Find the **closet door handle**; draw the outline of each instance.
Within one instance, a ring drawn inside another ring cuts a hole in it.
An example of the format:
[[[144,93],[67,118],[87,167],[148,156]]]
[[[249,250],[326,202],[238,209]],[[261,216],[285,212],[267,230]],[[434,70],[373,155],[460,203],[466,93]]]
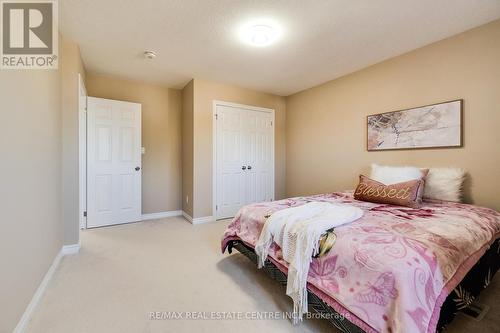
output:
[[[249,169],[247,170],[251,170],[252,168],[253,167],[249,165],[247,168]]]
[[[242,170],[246,170],[246,166],[242,166]]]

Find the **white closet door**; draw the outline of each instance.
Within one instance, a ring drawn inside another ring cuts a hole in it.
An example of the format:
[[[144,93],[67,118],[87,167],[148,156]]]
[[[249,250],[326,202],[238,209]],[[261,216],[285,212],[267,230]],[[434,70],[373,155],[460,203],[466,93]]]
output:
[[[87,167],[87,224],[89,228],[137,221],[141,219],[141,104],[88,97]]]
[[[267,201],[273,200],[273,171],[272,128],[272,115],[268,113],[256,111],[245,111],[245,121],[246,127],[245,132],[245,162],[247,167],[245,175],[245,204]]]
[[[230,106],[218,105],[216,109],[217,118],[216,135],[216,218],[221,219],[235,216],[238,210],[244,205],[257,202],[270,201],[274,199],[274,145],[272,122],[273,118],[272,113]]]
[[[217,161],[216,165],[217,191],[217,218],[226,218],[234,216],[239,209],[245,202],[244,173],[243,167],[244,163],[244,123],[245,113],[238,109],[224,106],[218,106],[217,111],[217,132],[216,136],[217,142]]]

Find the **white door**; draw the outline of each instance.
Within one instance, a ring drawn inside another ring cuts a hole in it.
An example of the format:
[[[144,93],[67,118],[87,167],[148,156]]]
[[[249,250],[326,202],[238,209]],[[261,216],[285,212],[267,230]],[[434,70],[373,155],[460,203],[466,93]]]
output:
[[[273,145],[272,114],[258,111],[245,111],[245,159],[247,167],[244,178],[246,182],[245,187],[245,204],[268,201],[272,201],[274,194],[274,158]]]
[[[227,105],[216,105],[216,163],[215,167],[216,205],[216,219],[233,217],[242,206],[257,202],[270,201],[274,200],[274,133],[272,124],[273,114],[268,112]]]
[[[87,109],[87,213],[87,228],[96,227],[137,221],[141,220],[141,104],[89,97]]]

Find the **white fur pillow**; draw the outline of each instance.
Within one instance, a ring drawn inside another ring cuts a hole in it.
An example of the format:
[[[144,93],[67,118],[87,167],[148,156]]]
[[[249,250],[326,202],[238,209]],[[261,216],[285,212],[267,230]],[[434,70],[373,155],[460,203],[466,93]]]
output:
[[[371,169],[371,173],[370,177],[371,179],[382,183],[388,185],[404,182],[416,179],[421,179],[424,175],[420,168],[408,166],[403,167],[389,166],[381,166],[376,164],[372,164]]]
[[[424,198],[458,202],[461,202],[462,192],[462,187],[465,176],[465,171],[457,168],[430,168],[427,176],[425,180],[424,192],[423,196]]]

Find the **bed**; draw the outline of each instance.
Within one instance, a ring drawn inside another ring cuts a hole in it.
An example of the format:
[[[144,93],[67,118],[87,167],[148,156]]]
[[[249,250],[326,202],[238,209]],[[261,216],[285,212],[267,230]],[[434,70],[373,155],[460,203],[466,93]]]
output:
[[[309,272],[307,288],[310,308],[322,314],[343,332],[432,332],[439,331],[452,320],[457,311],[468,306],[479,292],[486,287],[500,265],[499,243],[500,231],[500,213],[490,209],[466,204],[438,201],[426,201],[419,209],[354,200],[351,192],[338,192],[327,194],[294,198],[245,206],[238,213],[225,231],[221,244],[222,251],[236,249],[254,261],[257,259],[253,250],[267,217],[275,211],[317,201],[351,204],[364,210],[363,218],[335,229],[336,242],[329,252],[322,257],[313,259]],[[273,243],[264,269],[281,283],[286,283],[287,262],[283,260],[280,248]]]

